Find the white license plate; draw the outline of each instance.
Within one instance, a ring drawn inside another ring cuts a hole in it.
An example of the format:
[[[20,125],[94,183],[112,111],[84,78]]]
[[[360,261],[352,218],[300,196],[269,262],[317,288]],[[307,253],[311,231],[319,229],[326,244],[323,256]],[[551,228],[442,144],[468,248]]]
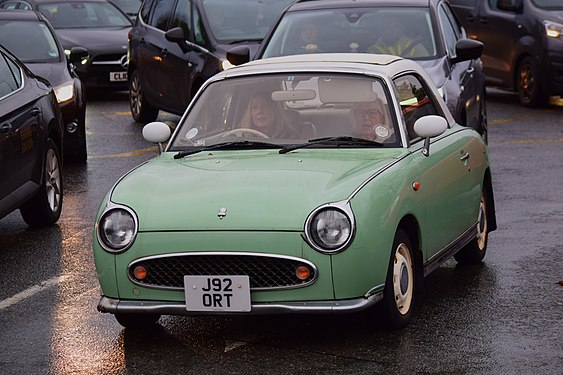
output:
[[[109,78],[110,82],[118,82],[127,81],[127,72],[110,72],[109,74]]]
[[[217,276],[184,276],[184,280],[186,303],[186,309],[189,311],[216,311],[239,312],[249,312],[251,308],[249,278],[247,275],[221,275]]]

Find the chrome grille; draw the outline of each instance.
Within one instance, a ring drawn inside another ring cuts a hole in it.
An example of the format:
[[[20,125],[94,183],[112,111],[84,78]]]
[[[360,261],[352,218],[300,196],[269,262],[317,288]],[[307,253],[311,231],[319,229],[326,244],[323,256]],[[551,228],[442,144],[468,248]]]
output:
[[[316,280],[316,267],[311,263],[302,259],[289,257],[278,257],[249,254],[231,254],[227,253],[201,254],[183,254],[171,256],[151,257],[136,260],[129,265],[129,278],[135,283],[143,286],[170,289],[184,289],[183,276],[188,275],[248,275],[251,289],[280,289],[300,287],[308,285]],[[310,272],[310,276],[303,280],[299,279],[294,272],[297,266],[307,266]],[[147,276],[142,280],[135,278],[134,273],[135,266],[143,265],[147,271]]]

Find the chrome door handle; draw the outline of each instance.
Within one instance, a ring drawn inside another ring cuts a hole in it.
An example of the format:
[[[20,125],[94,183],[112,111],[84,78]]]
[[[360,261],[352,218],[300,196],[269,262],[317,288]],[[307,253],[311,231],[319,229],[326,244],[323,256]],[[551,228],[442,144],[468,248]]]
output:
[[[460,158],[460,161],[465,161],[469,159],[470,155],[469,153],[467,153],[463,154]]]
[[[473,67],[469,67],[466,71],[467,74],[472,74],[474,72],[475,68]]]
[[[41,111],[39,108],[33,108],[31,111],[32,116],[36,117],[40,115]]]

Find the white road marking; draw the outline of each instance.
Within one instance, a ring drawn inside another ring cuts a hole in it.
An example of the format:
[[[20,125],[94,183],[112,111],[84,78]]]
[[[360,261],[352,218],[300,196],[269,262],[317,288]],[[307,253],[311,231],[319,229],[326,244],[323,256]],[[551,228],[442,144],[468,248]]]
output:
[[[0,310],[2,310],[25,300],[42,291],[50,288],[55,286],[69,277],[70,276],[63,275],[61,276],[57,276],[42,282],[23,291],[15,295],[4,300],[0,301]]]
[[[245,345],[247,344],[246,342],[236,341],[226,340],[224,351],[225,353],[240,347]]]

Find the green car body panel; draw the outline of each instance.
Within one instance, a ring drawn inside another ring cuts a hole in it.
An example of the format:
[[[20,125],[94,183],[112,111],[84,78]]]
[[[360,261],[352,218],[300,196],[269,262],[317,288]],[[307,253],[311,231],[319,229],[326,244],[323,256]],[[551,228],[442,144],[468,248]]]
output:
[[[451,199],[467,199],[467,209],[474,211],[468,216],[477,217],[478,197],[488,159],[473,160],[466,176],[459,176],[459,172],[444,169],[432,163],[432,158],[440,159],[444,151],[433,144],[431,157],[423,157],[420,149],[354,150],[319,150],[305,149],[281,156],[276,150],[254,151],[222,151],[175,160],[172,153],[166,153],[140,166],[120,180],[111,193],[111,202],[134,208],[139,220],[139,232],[132,247],[123,253],[116,255],[104,252],[95,240],[96,265],[104,295],[115,298],[153,300],[184,301],[184,291],[159,290],[135,285],[124,271],[116,274],[115,269],[125,270],[134,259],[157,254],[216,251],[279,254],[297,257],[313,262],[318,269],[318,279],[307,287],[285,290],[252,292],[252,302],[302,301],[357,298],[365,295],[373,289],[381,290],[385,282],[393,238],[387,234],[395,232],[401,219],[411,214],[420,226],[420,248],[426,261],[438,250],[453,239],[444,225],[472,225],[452,220]],[[353,241],[346,250],[333,255],[321,254],[310,247],[303,238],[304,223],[311,211],[322,204],[349,199],[357,224]],[[441,182],[436,174],[461,179],[462,190],[438,197]],[[459,137],[459,144],[465,144],[470,129],[455,125],[441,137]],[[221,220],[216,215],[222,206],[228,207],[227,216]],[[421,185],[420,191],[414,191],[411,184],[417,180]]]

